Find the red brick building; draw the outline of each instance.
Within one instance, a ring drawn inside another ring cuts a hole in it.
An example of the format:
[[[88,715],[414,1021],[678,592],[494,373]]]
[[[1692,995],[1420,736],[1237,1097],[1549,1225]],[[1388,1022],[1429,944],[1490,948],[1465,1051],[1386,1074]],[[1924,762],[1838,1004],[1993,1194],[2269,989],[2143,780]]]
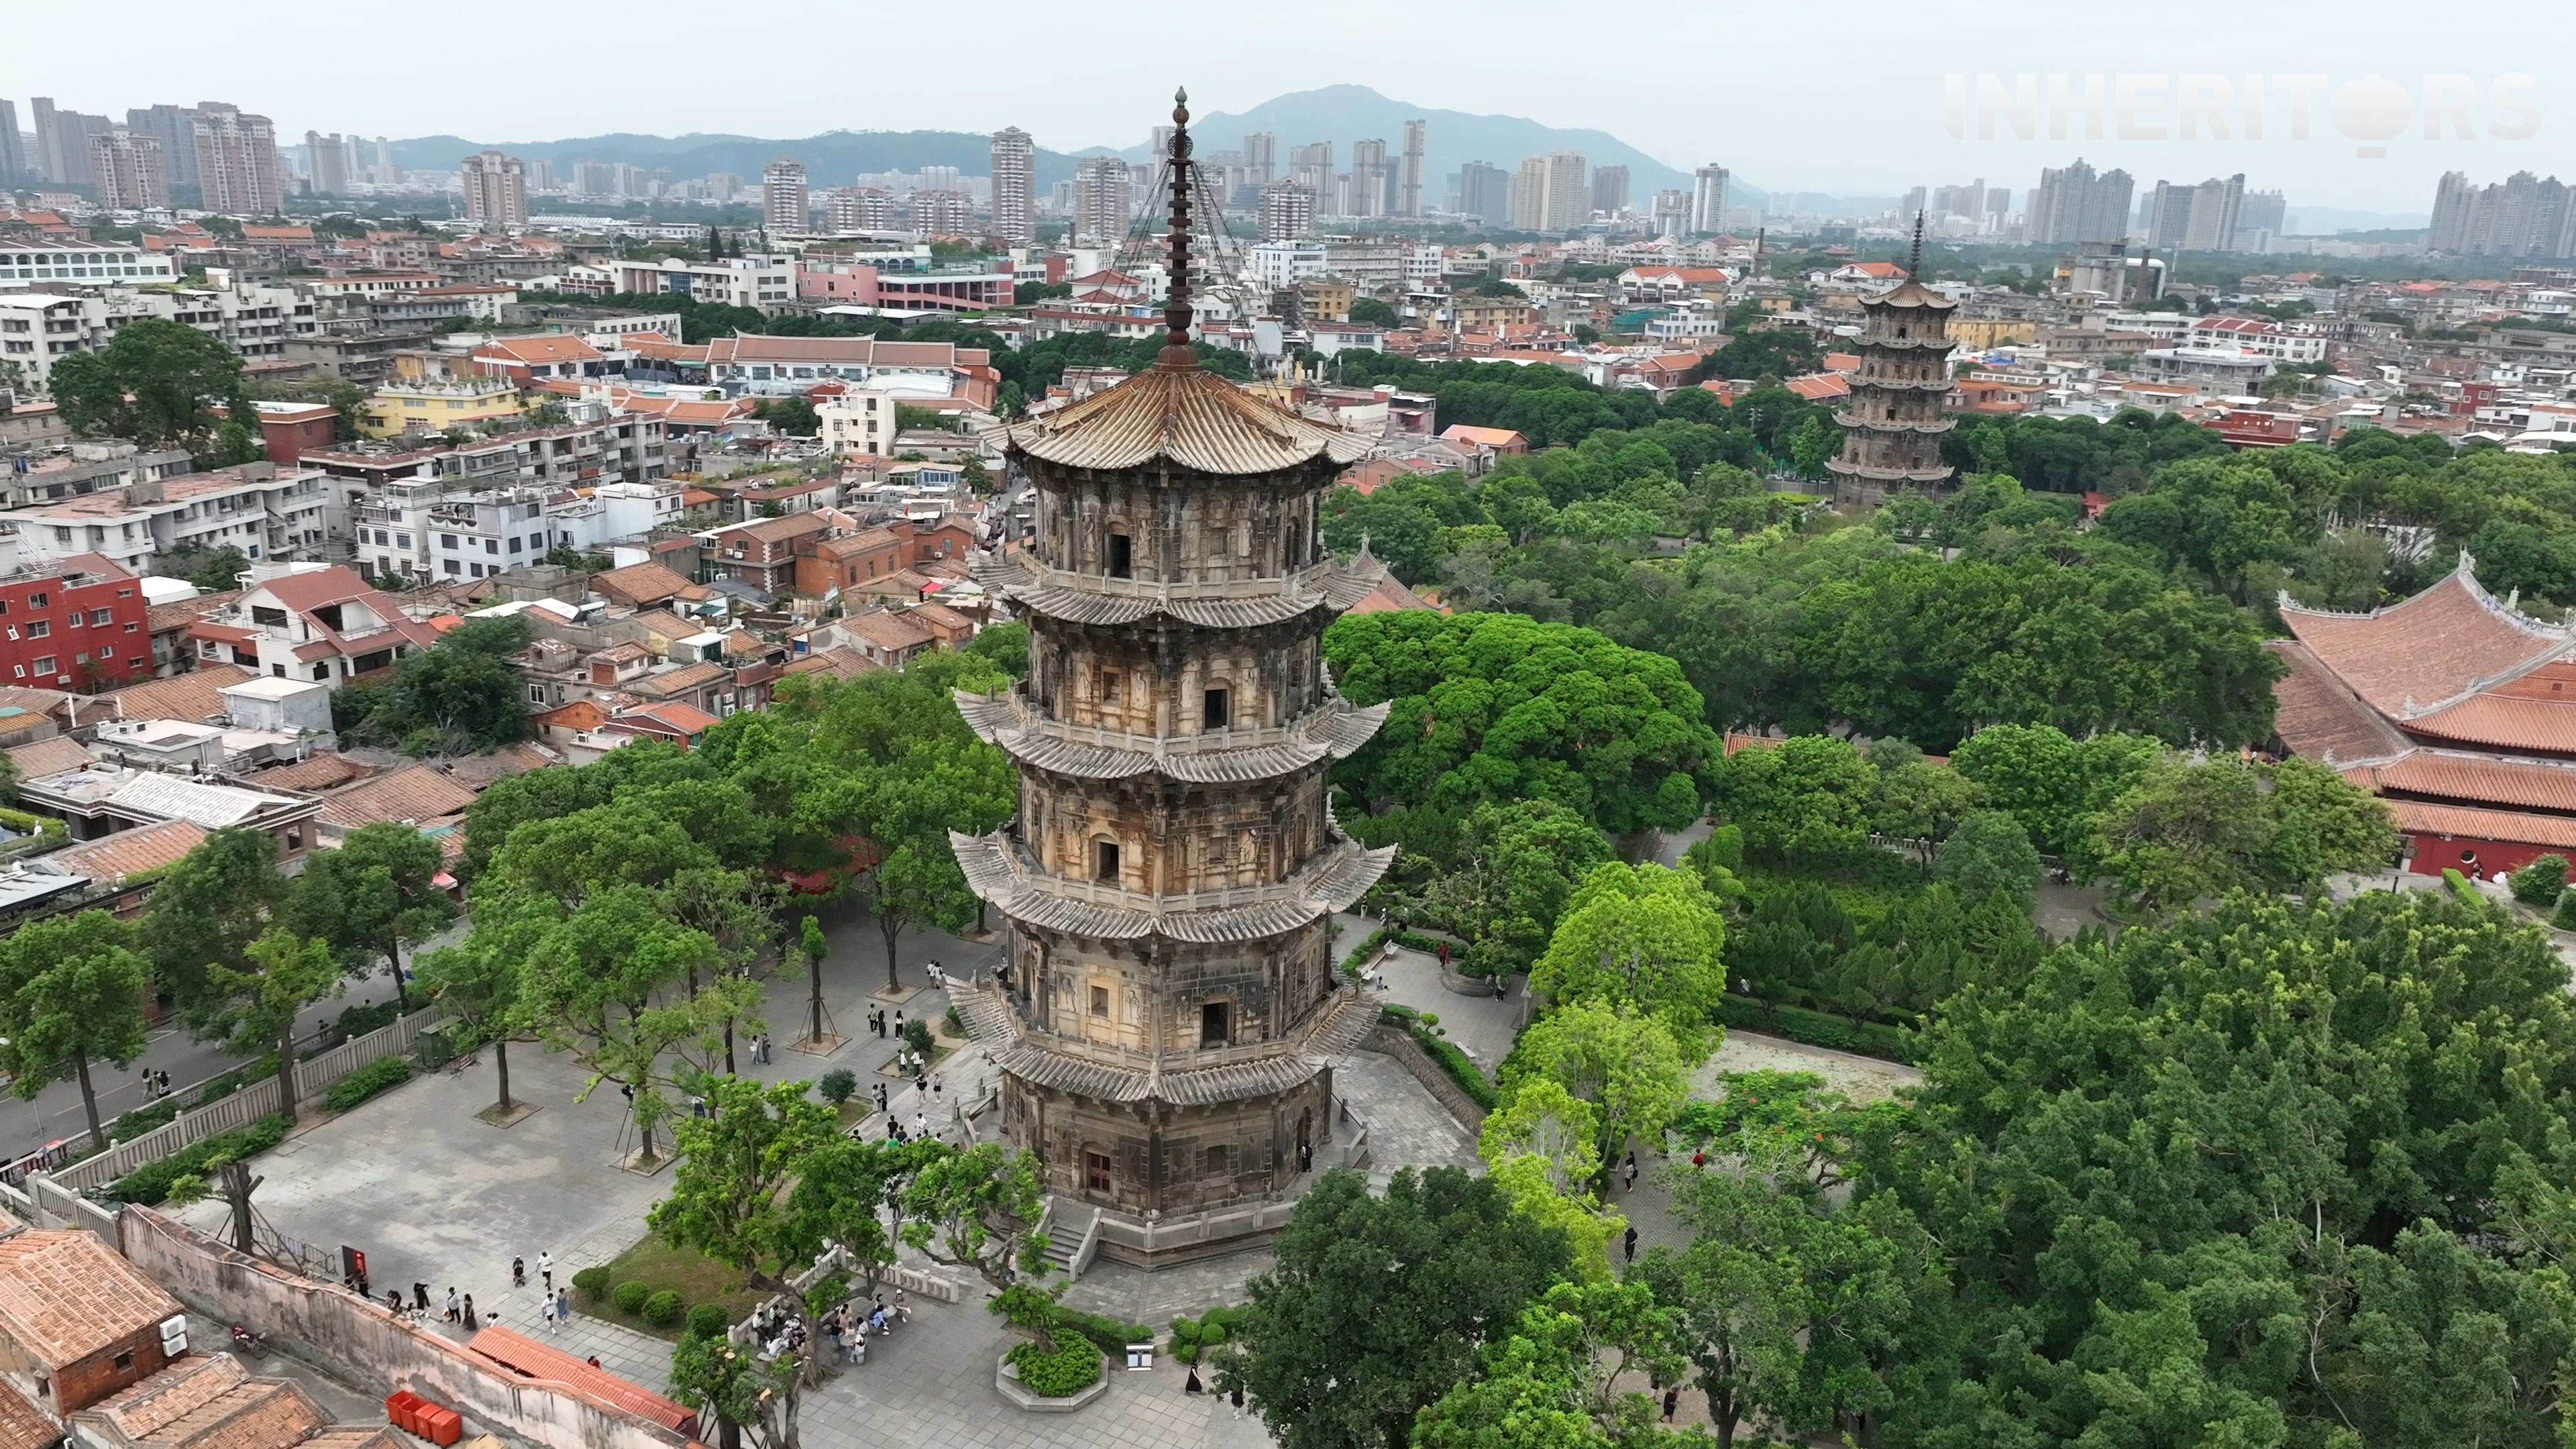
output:
[[[152,645],[145,626],[148,606],[137,577],[101,554],[83,553],[0,576],[0,684],[53,689],[96,689],[153,676]]]
[[[79,1230],[30,1231],[0,1240],[0,1380],[29,1402],[61,1419],[159,1371],[167,1361],[162,1325],[184,1314],[180,1304],[93,1235]]]

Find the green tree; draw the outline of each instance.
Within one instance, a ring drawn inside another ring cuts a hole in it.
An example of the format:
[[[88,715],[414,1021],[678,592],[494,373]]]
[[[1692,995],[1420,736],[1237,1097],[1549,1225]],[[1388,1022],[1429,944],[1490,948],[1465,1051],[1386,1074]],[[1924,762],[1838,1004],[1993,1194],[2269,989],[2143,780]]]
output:
[[[811,402],[801,395],[762,400],[754,405],[755,416],[767,422],[780,433],[796,437],[819,437],[821,430],[819,415]]]
[[[881,854],[866,878],[866,903],[877,920],[885,947],[889,986],[897,986],[897,942],[906,925],[959,930],[978,917],[981,903],[968,886],[947,836],[951,830],[978,835],[996,828],[1016,806],[1016,782],[999,753],[980,744],[932,745],[915,749],[875,772],[866,784],[865,831]]]
[[[1689,1363],[1677,1350],[1681,1316],[1660,1304],[1642,1283],[1557,1284],[1524,1311],[1510,1332],[1488,1346],[1476,1377],[1452,1389],[1420,1413],[1411,1442],[1419,1449],[1667,1449],[1703,1442],[1694,1432],[1661,1427],[1652,1395],[1619,1384],[1643,1373],[1656,1383],[1679,1377]]]
[[[526,646],[527,626],[523,620],[468,621],[429,648],[412,653],[397,666],[393,682],[394,730],[400,735],[405,752],[414,754],[471,753],[528,737],[529,729],[525,691],[506,662],[507,656]]]
[[[794,1449],[798,1442],[794,1409],[802,1394],[800,1356],[793,1353],[767,1360],[751,1349],[738,1348],[725,1337],[687,1335],[674,1347],[668,1388],[674,1400],[713,1418],[718,1430],[717,1449],[736,1449],[742,1428],[749,1427],[762,1449]]]
[[[289,911],[300,931],[323,938],[346,955],[367,962],[381,956],[393,980],[399,1008],[407,1014],[411,1008],[401,953],[404,946],[434,937],[455,918],[455,904],[435,879],[445,868],[439,845],[412,825],[397,821],[368,824],[348,833],[337,849],[313,853],[291,889]]]
[[[1483,802],[1539,798],[1557,801],[1613,834],[1647,827],[1680,828],[1699,813],[1695,776],[1719,758],[1719,743],[1702,718],[1702,702],[1671,660],[1618,645],[1595,632],[1500,614],[1439,615],[1425,610],[1345,616],[1326,633],[1325,654],[1345,693],[1356,704],[1390,703],[1389,723],[1338,768],[1335,779],[1375,809],[1399,801],[1466,809]]]
[[[2021,823],[2003,811],[1979,811],[1966,816],[1951,835],[1936,864],[1936,877],[1955,891],[1961,898],[1972,901],[2000,893],[2025,913],[2031,908],[2040,867],[2038,855]]]
[[[108,1148],[91,1076],[92,1061],[106,1062],[122,1070],[139,1058],[148,1042],[143,1009],[150,968],[135,948],[135,929],[107,912],[94,909],[32,921],[0,943],[0,1070],[9,1073],[12,1092],[30,1101],[46,1086],[67,1078],[77,1082],[95,1150]]]
[[[1950,1255],[1942,1309],[1885,1350],[1886,1377],[1919,1385],[1874,1413],[1888,1443],[2474,1443],[2544,1449],[2559,1433],[2551,1380],[2576,1334],[2563,1280],[2564,1214],[2553,1200],[2571,1167],[2567,1103],[2576,1102],[2576,1013],[2546,933],[2452,893],[2369,891],[2343,902],[2238,894],[2169,921],[2056,945],[2020,983],[1963,989],[1925,1031],[1921,1094],[1862,1134],[1854,1158],[1854,1202],[1893,1196]]]
[[[243,364],[214,337],[182,323],[142,317],[118,329],[105,348],[62,357],[53,368],[51,390],[65,424],[82,437],[122,437],[150,447],[204,448],[215,430],[210,404],[237,395]]]
[[[155,984],[174,999],[184,1021],[200,1035],[224,1035],[229,1029],[210,973],[219,968],[238,973],[251,970],[250,947],[268,927],[270,913],[284,900],[290,885],[276,867],[276,838],[253,827],[228,827],[211,833],[160,878],[138,923],[141,948],[151,963]]]
[[[1037,1227],[1044,1211],[1041,1166],[1034,1152],[1008,1150],[996,1143],[980,1143],[961,1151],[940,1141],[922,1143],[898,1198],[906,1217],[900,1230],[903,1243],[939,1264],[971,1269],[995,1290],[989,1308],[1033,1336],[1041,1353],[1055,1353],[1056,1301],[1064,1285],[1046,1286],[1042,1282],[1054,1267],[1046,1256],[1048,1236]]]
[[[1553,1078],[1531,1077],[1522,1079],[1481,1126],[1478,1149],[1490,1176],[1510,1197],[1517,1212],[1565,1236],[1576,1276],[1590,1281],[1608,1273],[1607,1242],[1625,1225],[1622,1216],[1605,1210],[1592,1190],[1601,1173],[1598,1115],[1591,1104],[1573,1096]]]
[[[1747,851],[1801,863],[1830,865],[1848,860],[1869,848],[1868,829],[1878,786],[1876,770],[1845,740],[1819,734],[1741,749],[1724,761],[1715,793],[1717,807],[1742,830]]]
[[[1610,847],[1601,832],[1576,811],[1549,799],[1480,804],[1469,817],[1458,852],[1463,862],[1433,883],[1424,906],[1433,917],[1468,938],[1467,969],[1488,976],[1526,968],[1545,947],[1568,898],[1590,870],[1610,860]]]
[[[1556,1003],[1595,1002],[1635,1008],[1662,1017],[1679,1040],[1694,1040],[1725,994],[1726,977],[1721,958],[1726,933],[1717,902],[1695,872],[1611,861],[1595,868],[1574,892],[1530,978],[1531,990]]]
[[[514,1110],[506,1048],[513,1041],[532,1040],[532,1027],[522,1014],[523,964],[478,934],[459,944],[443,948],[416,962],[416,982],[428,1000],[436,1004],[450,1017],[465,1024],[478,1040],[492,1047],[496,1062],[497,1096],[493,1112],[504,1120]]]
[[[1519,1215],[1499,1186],[1455,1168],[1399,1169],[1382,1195],[1371,1195],[1363,1177],[1343,1169],[1325,1174],[1302,1197],[1274,1245],[1275,1266],[1251,1280],[1246,1318],[1217,1368],[1219,1387],[1241,1385],[1271,1432],[1288,1449],[1362,1445],[1396,1449],[1408,1443],[1418,1413],[1474,1373],[1489,1334],[1500,1332],[1571,1265],[1563,1235]]]
[[[1511,1092],[1525,1079],[1545,1077],[1592,1106],[1597,1122],[1596,1154],[1605,1175],[1631,1138],[1653,1145],[1683,1106],[1688,1090],[1687,1064],[1714,1048],[1714,1027],[1695,1034],[1687,1054],[1664,1018],[1640,1011],[1634,1005],[1584,1001],[1558,1007],[1531,1024],[1502,1066],[1500,1086]]]
[[[768,1084],[718,1075],[699,1084],[711,1114],[679,1120],[673,1128],[678,1159],[670,1195],[649,1210],[647,1226],[673,1247],[692,1249],[742,1272],[748,1287],[789,1297],[803,1325],[808,1346],[825,1341],[802,1295],[788,1292],[788,1278],[810,1259],[815,1248],[795,1231],[788,1192],[806,1160],[838,1134],[836,1113],[808,1097],[808,1082]],[[773,1411],[780,1445],[793,1447],[797,1438],[796,1417],[802,1389],[821,1382],[821,1359],[811,1350],[782,1353],[802,1371],[782,1375],[784,1400]]]
[[[2095,818],[2144,774],[2161,753],[2155,740],[2137,735],[2101,735],[2078,741],[2053,726],[1994,725],[1977,732],[1951,755],[1952,768],[1979,787],[1988,806],[2014,816],[2040,851],[2081,862],[2092,841]]]
[[[2224,758],[2198,762],[2160,760],[2098,817],[2091,853],[2117,882],[2124,897],[2149,910],[2169,910],[2234,889],[2287,889],[2314,884],[2330,872],[2375,869],[2394,857],[2397,841],[2386,806],[2326,767],[2296,758],[2268,768]]]
[[[1392,305],[1372,297],[1355,298],[1349,309],[1348,320],[1353,323],[1391,328],[1401,326],[1401,318]]]
[[[282,927],[271,927],[250,945],[245,970],[214,965],[206,972],[215,1018],[225,1028],[224,1045],[234,1055],[248,1057],[273,1051],[277,1057],[278,1112],[293,1120],[297,1106],[294,1030],[303,1007],[341,993],[339,960],[326,941],[297,935]]]
[[[1949,767],[1917,757],[1888,766],[1877,759],[1882,747],[1874,744],[1870,761],[1877,769],[1874,794],[1868,809],[1869,829],[1875,833],[1917,843],[1918,855],[1928,863],[1935,858],[1963,820],[1973,812],[1981,795],[1976,785]]]

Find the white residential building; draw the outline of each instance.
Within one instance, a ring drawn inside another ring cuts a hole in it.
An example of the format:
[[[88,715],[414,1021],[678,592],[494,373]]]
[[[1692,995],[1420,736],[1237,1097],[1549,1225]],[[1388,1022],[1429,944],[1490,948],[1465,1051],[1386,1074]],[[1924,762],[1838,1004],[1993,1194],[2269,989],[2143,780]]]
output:
[[[616,261],[610,265],[615,275],[614,291],[621,293],[680,293],[702,302],[776,310],[793,301],[795,294],[795,258],[785,256],[729,257],[716,262],[695,262],[672,258],[647,261]]]
[[[1262,287],[1276,289],[1292,287],[1303,281],[1321,277],[1325,272],[1326,252],[1321,242],[1279,240],[1263,242],[1247,249],[1244,274]]]
[[[235,549],[254,562],[320,558],[328,545],[334,503],[321,470],[254,463],[215,471],[164,478],[0,514],[0,523],[16,528],[21,560],[58,559],[95,552],[140,575],[158,554]]]

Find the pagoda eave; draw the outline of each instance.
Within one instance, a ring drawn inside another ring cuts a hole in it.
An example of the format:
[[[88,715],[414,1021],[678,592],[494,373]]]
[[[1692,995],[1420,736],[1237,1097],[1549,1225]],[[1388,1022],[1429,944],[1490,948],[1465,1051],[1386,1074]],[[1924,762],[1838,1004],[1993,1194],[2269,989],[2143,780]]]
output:
[[[1247,942],[1285,934],[1353,904],[1391,868],[1397,848],[1369,849],[1346,837],[1337,837],[1286,881],[1159,896],[1051,875],[1032,867],[1006,833],[973,836],[951,831],[950,842],[973,893],[1018,924],[1098,940],[1120,940],[1154,936],[1195,943]]]
[[[951,977],[950,996],[969,1032],[1003,1070],[1034,1086],[1122,1104],[1154,1100],[1181,1106],[1211,1106],[1275,1094],[1295,1087],[1355,1047],[1379,1021],[1380,1004],[1374,995],[1350,986],[1338,988],[1334,1002],[1289,1039],[1248,1049],[1241,1060],[1174,1069],[1154,1059],[1122,1060],[1045,1043],[1024,1028],[998,990],[980,983],[970,985]]]
[[[1376,734],[1392,705],[1386,702],[1359,709],[1336,696],[1304,718],[1286,727],[1223,731],[1194,736],[1160,737],[1053,722],[1031,711],[1017,691],[989,695],[960,690],[953,696],[970,729],[1023,767],[1073,779],[1116,780],[1156,777],[1179,784],[1229,784],[1281,778],[1325,761],[1347,758]]]

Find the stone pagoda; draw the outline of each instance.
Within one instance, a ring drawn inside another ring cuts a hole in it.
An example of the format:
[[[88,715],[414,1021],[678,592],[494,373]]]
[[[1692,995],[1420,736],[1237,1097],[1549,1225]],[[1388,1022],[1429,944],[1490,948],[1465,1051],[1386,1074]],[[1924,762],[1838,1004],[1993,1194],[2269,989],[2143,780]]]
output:
[[[979,556],[974,573],[1032,629],[1029,675],[1007,694],[959,696],[968,724],[1018,766],[1018,814],[995,835],[951,838],[972,889],[1009,920],[1007,961],[992,978],[951,985],[964,1022],[1001,1068],[1003,1134],[1042,1158],[1059,1237],[1091,1233],[1111,1258],[1150,1265],[1240,1246],[1279,1227],[1305,1172],[1334,1163],[1331,1064],[1375,1024],[1377,1003],[1337,974],[1328,917],[1357,901],[1392,860],[1342,834],[1328,805],[1327,770],[1377,731],[1387,706],[1355,709],[1336,693],[1319,648],[1325,626],[1386,577],[1368,553],[1337,563],[1320,542],[1319,498],[1368,443],[1252,395],[1201,368],[1191,344],[1189,185],[1171,186],[1168,339],[1154,366],[1112,388],[1008,429],[1007,453],[1036,487],[1034,537],[1023,547]],[[1172,175],[1185,175],[1191,144],[1180,104],[1169,144]]]
[[[1942,438],[1954,425],[1944,408],[1951,385],[1948,360],[1953,344],[1946,335],[1948,316],[1957,304],[1921,284],[1923,221],[1919,214],[1906,279],[1894,288],[1862,304],[1865,317],[1858,347],[1862,365],[1852,382],[1849,403],[1836,417],[1846,434],[1839,456],[1826,464],[1836,481],[1837,503],[1870,505],[1903,488],[1937,489],[1951,481],[1953,470],[1941,461]]]

